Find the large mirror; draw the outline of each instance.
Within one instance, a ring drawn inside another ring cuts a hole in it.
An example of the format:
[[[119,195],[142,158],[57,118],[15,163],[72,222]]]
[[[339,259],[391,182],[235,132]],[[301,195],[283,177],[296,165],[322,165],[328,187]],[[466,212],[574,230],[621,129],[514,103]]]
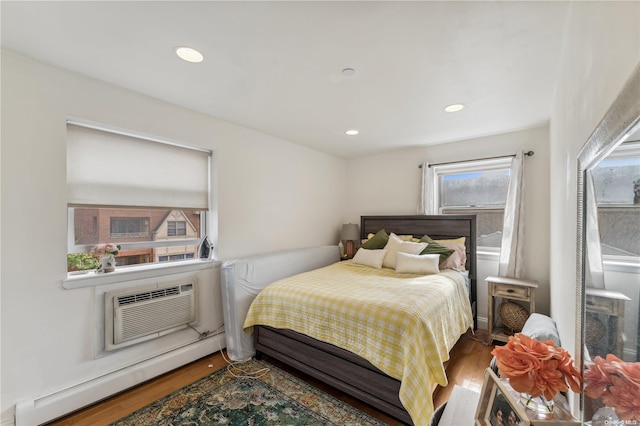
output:
[[[616,373],[613,364],[614,357],[625,362],[640,362],[640,155],[640,66],[638,66],[607,113],[580,152],[578,158],[578,193],[577,334],[580,347],[576,356],[584,374],[589,368],[593,371],[608,371],[600,380],[610,380]],[[580,396],[580,412],[583,423],[595,425],[622,424],[629,415],[622,406],[622,397],[613,398],[610,387],[603,386],[604,392],[583,392]],[[625,389],[621,380],[618,389],[625,395],[636,397],[640,391],[635,384]],[[585,377],[585,386],[596,382],[595,378]],[[600,369],[593,366],[599,362]]]

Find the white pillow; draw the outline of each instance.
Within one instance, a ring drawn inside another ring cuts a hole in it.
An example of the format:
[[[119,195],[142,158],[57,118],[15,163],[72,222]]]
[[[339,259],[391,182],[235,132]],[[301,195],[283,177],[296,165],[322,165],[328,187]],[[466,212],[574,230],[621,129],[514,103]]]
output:
[[[438,254],[417,255],[399,252],[397,255],[397,265],[395,269],[397,273],[406,273],[426,275],[431,274],[436,274],[440,272],[438,267],[440,255]]]
[[[382,266],[388,268],[395,269],[397,261],[397,253],[400,252],[414,254],[418,254],[426,248],[428,244],[426,243],[418,243],[403,241],[395,234],[391,233],[385,249],[388,252],[384,258]]]
[[[359,248],[356,253],[352,260],[353,263],[373,267],[379,269],[382,267],[383,260],[388,250],[382,249],[375,250],[369,249]]]

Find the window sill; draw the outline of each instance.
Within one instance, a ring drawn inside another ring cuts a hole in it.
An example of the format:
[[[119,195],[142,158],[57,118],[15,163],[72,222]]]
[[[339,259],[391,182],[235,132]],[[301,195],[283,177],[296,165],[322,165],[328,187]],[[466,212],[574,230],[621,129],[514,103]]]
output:
[[[477,247],[477,260],[483,260],[498,261],[500,254],[500,249],[491,247]]]
[[[62,280],[62,286],[66,289],[74,289],[98,286],[161,276],[168,274],[175,274],[207,269],[220,265],[222,261],[210,260],[194,260],[174,263],[146,265],[139,266],[121,267],[114,272],[106,273],[97,273],[94,271],[75,273],[70,274],[67,278]]]
[[[637,257],[632,257],[622,258],[618,256],[609,256],[605,255],[603,258],[603,267],[605,271],[618,272],[637,274],[640,274],[640,259]]]

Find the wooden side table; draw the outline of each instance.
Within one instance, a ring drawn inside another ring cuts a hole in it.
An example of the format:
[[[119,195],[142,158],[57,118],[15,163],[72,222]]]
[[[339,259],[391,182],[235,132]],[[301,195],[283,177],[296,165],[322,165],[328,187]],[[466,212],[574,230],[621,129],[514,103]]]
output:
[[[591,356],[599,355],[604,357],[608,353],[613,353],[622,359],[623,353],[624,331],[624,314],[625,302],[632,300],[628,297],[620,292],[603,289],[589,288],[585,288],[585,308],[586,312],[596,314],[603,314],[607,316],[606,330],[607,342],[607,348],[605,348],[603,353],[591,353]],[[590,348],[590,353],[594,349]]]
[[[493,340],[507,342],[509,336],[506,332],[506,327],[498,326],[494,325],[495,320],[496,298],[506,299],[528,303],[529,307],[529,314],[535,312],[535,292],[538,286],[537,282],[528,280],[502,277],[490,276],[485,279],[488,284],[488,324],[487,343],[491,344]]]

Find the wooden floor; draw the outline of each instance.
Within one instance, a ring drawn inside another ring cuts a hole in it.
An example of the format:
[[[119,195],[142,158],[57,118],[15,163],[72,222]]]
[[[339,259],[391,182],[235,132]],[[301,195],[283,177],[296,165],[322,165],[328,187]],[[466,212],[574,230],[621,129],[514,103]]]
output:
[[[228,365],[221,353],[217,352],[145,383],[73,414],[48,424],[48,426],[73,425],[81,425],[94,426],[107,425],[160,398]],[[484,378],[484,370],[490,364],[492,347],[483,344],[486,334],[479,330],[475,336],[468,333],[461,338],[451,352],[447,368],[448,386],[438,387],[434,393],[434,407],[438,407],[448,399],[454,384],[480,392]],[[402,424],[371,407],[353,398],[323,384],[312,378],[273,361],[278,366],[303,379],[317,387],[393,426]]]

